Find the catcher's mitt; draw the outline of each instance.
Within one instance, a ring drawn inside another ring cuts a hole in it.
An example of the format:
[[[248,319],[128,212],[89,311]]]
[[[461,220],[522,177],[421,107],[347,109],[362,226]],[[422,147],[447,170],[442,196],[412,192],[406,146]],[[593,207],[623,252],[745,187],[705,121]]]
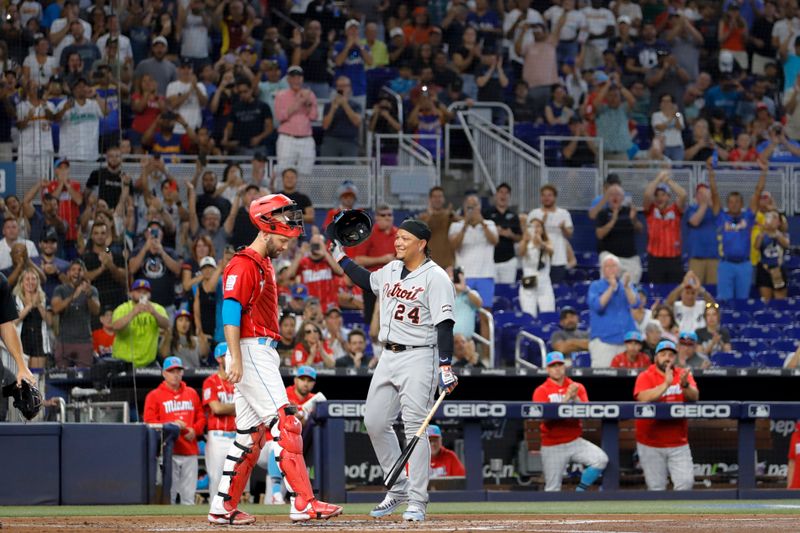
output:
[[[42,397],[38,388],[23,380],[21,386],[13,386],[12,395],[14,399],[13,405],[18,409],[27,420],[33,419],[40,411],[42,404]]]

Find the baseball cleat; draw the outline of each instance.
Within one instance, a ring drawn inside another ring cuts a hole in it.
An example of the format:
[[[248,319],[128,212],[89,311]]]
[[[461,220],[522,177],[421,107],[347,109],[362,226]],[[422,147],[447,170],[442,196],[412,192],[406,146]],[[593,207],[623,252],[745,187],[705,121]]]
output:
[[[406,521],[417,522],[425,520],[425,510],[417,507],[410,507],[403,513],[402,518]]]
[[[286,501],[284,497],[281,493],[274,493],[271,499],[271,503],[274,505],[282,505],[286,503]]]
[[[326,520],[342,514],[343,508],[337,505],[325,503],[315,499],[309,502],[303,510],[297,510],[292,504],[290,514],[290,519],[294,522],[309,521],[307,520],[318,519]]]
[[[208,516],[208,520],[211,524],[234,525],[245,525],[254,523],[256,521],[255,517],[239,510],[235,510],[230,512],[221,514],[209,513]]]
[[[392,514],[396,509],[398,507],[406,502],[408,498],[396,497],[387,494],[382,502],[375,506],[370,513],[370,517],[378,518]]]

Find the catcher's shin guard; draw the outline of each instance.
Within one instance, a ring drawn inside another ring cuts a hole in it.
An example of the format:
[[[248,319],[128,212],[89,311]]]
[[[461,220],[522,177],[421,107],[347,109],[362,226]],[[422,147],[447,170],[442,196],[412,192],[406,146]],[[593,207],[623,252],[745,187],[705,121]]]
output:
[[[225,461],[217,495],[213,498],[212,509],[218,507],[219,499],[222,498],[222,507],[229,512],[236,510],[253,468],[257,461],[261,450],[266,442],[267,427],[262,424],[246,430],[237,430],[237,436],[230,449]]]
[[[275,452],[275,458],[283,475],[291,501],[290,518],[295,521],[314,519],[326,519],[339,515],[342,511],[341,507],[316,500],[314,496],[303,455],[302,426],[300,422],[294,415],[296,408],[289,406],[283,406],[278,411],[278,417],[271,425],[271,430],[275,441],[278,445]]]

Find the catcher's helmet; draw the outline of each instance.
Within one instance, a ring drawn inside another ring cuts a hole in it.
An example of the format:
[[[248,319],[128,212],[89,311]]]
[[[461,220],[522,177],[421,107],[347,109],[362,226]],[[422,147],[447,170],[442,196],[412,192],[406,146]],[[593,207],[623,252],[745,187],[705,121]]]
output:
[[[367,239],[371,233],[372,227],[372,221],[368,214],[361,210],[355,209],[341,211],[336,215],[326,229],[327,238],[331,241],[335,240],[345,247],[355,246],[361,243]]]
[[[276,234],[292,238],[304,235],[303,222],[303,211],[296,203],[283,194],[270,194],[257,199],[250,204],[249,213],[251,221],[259,230],[267,233]],[[275,218],[282,214],[282,219]]]

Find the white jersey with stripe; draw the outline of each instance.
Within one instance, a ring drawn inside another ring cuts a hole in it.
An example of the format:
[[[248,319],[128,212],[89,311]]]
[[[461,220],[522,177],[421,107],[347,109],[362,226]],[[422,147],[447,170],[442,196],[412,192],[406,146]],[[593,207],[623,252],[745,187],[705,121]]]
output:
[[[455,290],[452,282],[446,272],[434,262],[429,259],[402,280],[403,262],[396,259],[370,275],[371,288],[378,298],[380,305],[380,329],[378,337],[380,341],[401,344],[408,346],[424,346],[437,344],[436,325],[446,320],[454,320],[453,310],[455,297]]]

